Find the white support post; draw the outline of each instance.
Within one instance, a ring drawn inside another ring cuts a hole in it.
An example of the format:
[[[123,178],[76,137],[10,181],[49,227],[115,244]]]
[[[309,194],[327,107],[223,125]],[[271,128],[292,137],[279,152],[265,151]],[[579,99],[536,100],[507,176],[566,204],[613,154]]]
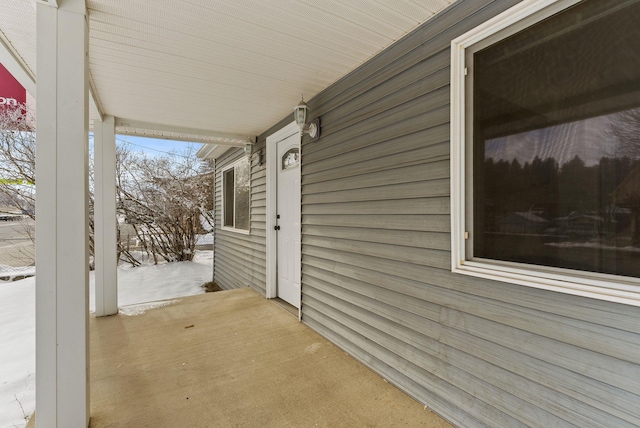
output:
[[[94,239],[95,261],[95,313],[98,317],[118,314],[117,287],[117,233],[116,210],[116,157],[115,122],[113,116],[106,116],[102,122],[94,121]]]
[[[36,298],[36,400],[38,428],[89,426],[89,411],[88,246],[88,32],[84,0],[59,0],[58,8],[37,2],[37,154],[36,179],[37,183]]]

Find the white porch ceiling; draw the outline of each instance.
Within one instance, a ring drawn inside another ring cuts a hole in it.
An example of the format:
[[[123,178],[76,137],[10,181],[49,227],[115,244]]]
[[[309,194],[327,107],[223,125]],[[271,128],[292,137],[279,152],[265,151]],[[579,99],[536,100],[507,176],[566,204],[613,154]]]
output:
[[[87,0],[90,30],[89,68],[95,100],[102,113],[115,116],[125,122],[146,123],[149,129],[129,127],[129,132],[158,136],[165,134],[177,139],[182,135],[204,142],[215,142],[215,135],[256,136],[293,110],[302,93],[308,100],[456,0],[91,0]],[[0,39],[14,51],[18,63],[34,77],[36,68],[35,0],[0,0]],[[97,111],[92,111],[92,119],[98,118]]]

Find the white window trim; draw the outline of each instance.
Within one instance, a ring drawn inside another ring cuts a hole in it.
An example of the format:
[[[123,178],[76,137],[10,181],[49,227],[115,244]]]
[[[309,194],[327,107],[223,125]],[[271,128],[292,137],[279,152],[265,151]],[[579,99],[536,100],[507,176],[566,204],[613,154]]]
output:
[[[466,206],[467,178],[465,130],[465,81],[466,77],[465,54],[466,49],[525,19],[531,19],[537,13],[536,22],[581,1],[579,0],[524,0],[519,4],[453,40],[451,44],[451,239],[452,272],[477,277],[586,297],[636,306],[640,306],[640,279],[619,276],[524,264],[486,260],[467,260],[465,239],[466,233],[465,223],[467,211],[474,208]]]
[[[221,171],[222,175],[221,184],[222,189],[221,196],[221,220],[222,218],[221,228],[222,230],[229,231],[241,234],[249,235],[251,227],[251,203],[249,206],[249,228],[248,230],[236,228],[235,227],[225,226],[225,197],[224,176],[225,172],[234,168],[234,226],[235,224],[235,180],[236,175],[235,170],[236,166],[243,162],[245,162],[248,160],[242,158],[224,167]],[[251,168],[250,161],[249,162],[249,168]]]

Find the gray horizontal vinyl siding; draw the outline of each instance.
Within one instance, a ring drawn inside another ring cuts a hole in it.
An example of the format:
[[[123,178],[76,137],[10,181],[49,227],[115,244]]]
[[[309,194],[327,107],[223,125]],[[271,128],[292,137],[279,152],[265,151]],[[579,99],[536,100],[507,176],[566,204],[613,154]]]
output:
[[[449,81],[450,41],[518,2],[514,0],[484,1],[460,1],[308,102],[312,117],[321,117],[321,139],[315,142],[302,141],[302,311],[303,321],[424,404],[461,427],[640,427],[640,310],[632,307],[450,273],[449,128]]]
[[[265,294],[266,263],[265,248],[266,244],[265,237],[266,181],[264,168],[252,157],[251,166],[250,228],[249,235],[222,229],[222,170],[227,166],[235,162],[245,156],[243,149],[232,149],[216,160],[215,204],[214,279],[219,286],[224,289],[232,289],[250,286],[261,294]]]

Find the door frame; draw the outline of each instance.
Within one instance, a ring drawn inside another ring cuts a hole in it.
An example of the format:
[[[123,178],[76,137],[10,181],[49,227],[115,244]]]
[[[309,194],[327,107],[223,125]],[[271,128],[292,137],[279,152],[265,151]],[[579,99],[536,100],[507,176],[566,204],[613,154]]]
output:
[[[277,298],[277,236],[275,231],[277,210],[277,178],[278,170],[277,143],[282,140],[294,134],[298,134],[298,147],[301,154],[301,145],[300,130],[295,120],[273,134],[267,136],[266,143],[266,254],[266,298]],[[301,280],[301,272],[298,272],[299,278]],[[301,172],[301,164],[299,170]]]

